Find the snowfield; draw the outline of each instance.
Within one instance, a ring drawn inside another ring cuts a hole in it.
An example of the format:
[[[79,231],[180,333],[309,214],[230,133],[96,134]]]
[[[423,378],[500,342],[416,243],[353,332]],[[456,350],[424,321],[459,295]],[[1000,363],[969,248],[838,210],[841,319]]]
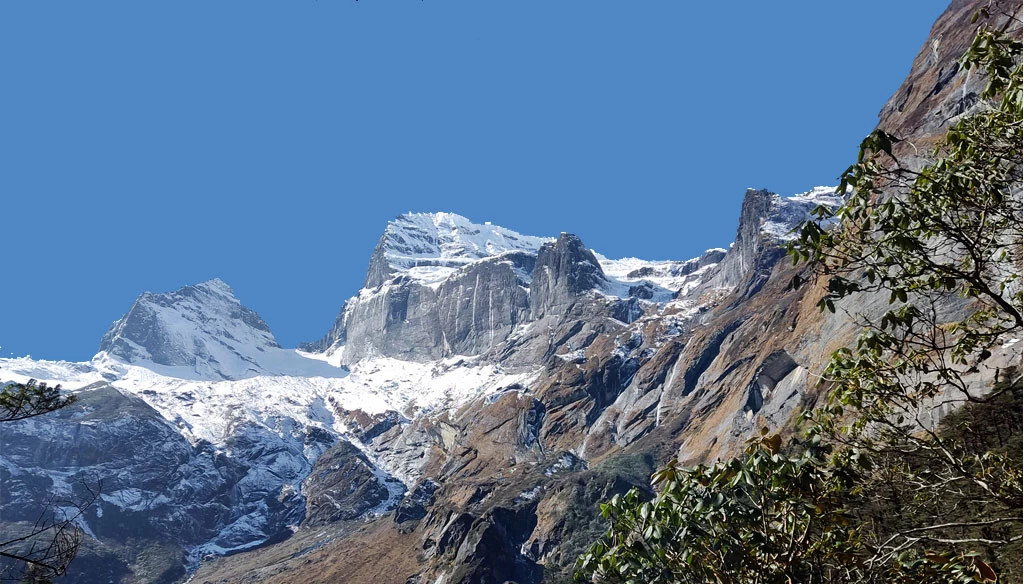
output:
[[[58,384],[71,391],[81,391],[92,383],[104,382],[141,398],[175,426],[193,444],[203,440],[216,445],[223,444],[243,421],[256,423],[284,436],[296,426],[316,426],[346,436],[350,430],[334,415],[337,410],[362,411],[372,415],[394,410],[408,418],[460,405],[513,384],[529,382],[538,372],[507,374],[499,366],[479,363],[474,357],[454,357],[438,362],[411,362],[388,358],[366,359],[348,369],[338,368],[294,350],[296,358],[310,363],[309,375],[264,375],[235,380],[199,380],[171,376],[175,368],[156,371],[151,364],[129,365],[101,352],[92,361],[79,363],[35,360],[28,357],[0,360],[0,382],[23,382],[33,379],[53,385]],[[332,369],[333,376],[315,375],[324,368]]]
[[[536,253],[541,246],[554,238],[527,236],[490,223],[477,224],[462,216],[452,213],[407,213],[389,222],[381,241],[388,266],[394,271],[404,273],[424,285],[437,286],[460,268],[476,261],[510,252]]]
[[[347,427],[345,413],[360,410],[371,415],[393,410],[399,412],[403,421],[446,408],[454,408],[476,398],[499,392],[510,385],[529,382],[539,371],[507,374],[498,366],[478,363],[474,357],[456,357],[437,362],[419,363],[386,358],[364,360],[345,370],[295,351],[291,363],[309,363],[308,375],[262,375],[235,380],[214,379],[200,380],[170,376],[166,367],[159,372],[138,364],[127,364],[102,352],[87,363],[34,360],[30,358],[0,359],[0,383],[35,380],[61,386],[72,392],[88,392],[100,382],[109,383],[120,391],[140,397],[196,448],[207,442],[220,454],[243,461],[249,469],[235,487],[244,493],[299,493],[315,462],[330,445],[321,440],[307,440],[319,428],[335,439],[345,439],[361,450],[371,462],[374,475],[390,495],[367,514],[378,516],[396,507],[409,488],[419,479],[418,473],[396,467],[375,455],[373,447],[360,441],[358,429]],[[257,546],[265,540],[268,511],[258,501],[255,508],[223,525],[215,537],[189,549],[186,564],[193,571],[204,556],[226,554]],[[129,487],[102,493],[104,503],[129,511],[145,511],[168,503],[160,493]],[[39,470],[54,480],[54,489],[68,489],[53,472]],[[326,368],[332,371],[331,377],[314,374]],[[186,375],[195,373],[190,368],[179,368]],[[10,468],[11,473],[20,474],[26,469]]]

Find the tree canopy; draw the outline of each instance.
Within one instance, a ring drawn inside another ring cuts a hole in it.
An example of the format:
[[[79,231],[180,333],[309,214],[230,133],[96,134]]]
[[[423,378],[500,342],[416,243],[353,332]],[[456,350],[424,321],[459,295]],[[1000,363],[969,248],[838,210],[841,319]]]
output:
[[[658,494],[649,502],[636,490],[601,507],[612,526],[577,562],[577,579],[601,582],[706,582],[739,583],[808,582],[995,582],[1000,564],[1019,578],[1021,527],[1021,370],[1011,365],[986,376],[984,362],[1006,342],[1021,341],[1021,219],[1022,99],[1021,42],[1000,31],[981,29],[960,65],[985,71],[987,83],[978,103],[960,116],[924,164],[901,153],[901,138],[877,129],[862,143],[858,161],[843,174],[837,192],[848,198],[838,210],[815,209],[816,219],[803,224],[789,251],[794,261],[809,266],[793,283],[824,282],[821,311],[849,311],[848,297],[884,294],[889,307],[881,314],[848,313],[864,327],[854,345],[834,352],[822,376],[827,398],[823,406],[806,413],[806,434],[784,446],[779,435],[762,435],[734,460],[684,469],[673,462],[652,477]],[[933,410],[944,405],[959,408],[939,422]]]

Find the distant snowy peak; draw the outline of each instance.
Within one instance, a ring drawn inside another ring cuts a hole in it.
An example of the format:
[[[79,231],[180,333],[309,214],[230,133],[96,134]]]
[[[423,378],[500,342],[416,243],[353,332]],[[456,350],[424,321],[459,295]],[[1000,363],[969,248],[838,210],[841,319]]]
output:
[[[680,296],[685,296],[699,285],[716,265],[725,257],[727,250],[720,248],[707,249],[700,257],[684,261],[669,260],[659,261],[651,261],[634,258],[610,259],[595,253],[605,274],[609,279],[609,285],[602,289],[604,293],[618,297],[635,297],[660,303],[667,302]]]
[[[707,267],[718,263],[728,251],[721,248],[714,248],[706,251],[699,257],[683,261],[674,260],[652,261],[635,258],[609,259],[600,254],[596,254],[605,273],[609,276],[624,280],[636,280],[640,279],[665,280],[684,277]]]
[[[804,221],[812,218],[811,211],[821,204],[834,209],[839,207],[844,201],[844,197],[836,194],[836,187],[818,186],[807,192],[788,197],[774,196],[769,213],[761,229],[765,233],[779,240],[787,241],[797,238],[793,230]]]
[[[397,274],[404,274],[424,284],[439,284],[459,268],[476,261],[510,252],[536,253],[541,246],[553,238],[529,236],[489,223],[477,224],[462,216],[452,213],[409,213],[390,221],[373,254],[365,286],[369,288],[378,286]]]
[[[125,363],[139,365],[172,377],[191,379],[237,379],[259,375],[331,374],[330,365],[305,358],[295,352],[280,348],[268,326],[258,314],[240,303],[229,286],[219,278],[198,284],[187,286],[170,293],[142,293],[124,316],[113,324],[101,340],[100,352]]]

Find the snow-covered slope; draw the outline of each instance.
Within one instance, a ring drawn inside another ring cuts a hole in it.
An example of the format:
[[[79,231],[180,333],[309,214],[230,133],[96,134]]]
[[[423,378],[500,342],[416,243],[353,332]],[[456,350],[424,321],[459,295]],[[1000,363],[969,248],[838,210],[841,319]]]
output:
[[[167,375],[183,368],[154,368],[152,363],[126,364],[101,352],[89,363],[39,361],[28,358],[0,359],[0,383],[33,380],[62,385],[80,396],[81,413],[73,406],[56,426],[27,421],[10,427],[3,444],[27,453],[56,436],[54,428],[67,426],[59,440],[70,448],[96,453],[93,460],[63,466],[59,474],[48,466],[16,457],[0,464],[14,483],[4,483],[12,496],[23,490],[10,486],[52,480],[55,489],[62,484],[56,477],[98,477],[107,487],[97,513],[80,519],[88,533],[109,531],[104,522],[104,512],[114,520],[126,513],[162,534],[189,508],[204,526],[183,539],[191,567],[207,554],[219,555],[255,546],[301,520],[305,482],[318,458],[333,444],[349,442],[365,453],[375,477],[389,495],[368,512],[378,515],[393,508],[418,476],[423,457],[384,460],[374,455],[349,416],[381,415],[392,411],[402,425],[425,413],[454,407],[529,380],[533,373],[505,374],[499,367],[464,358],[435,363],[412,363],[390,359],[364,360],[349,372],[320,361],[297,357],[346,376],[258,375],[236,380],[196,380]],[[168,443],[168,437],[156,438],[160,428],[128,411],[110,413],[125,419],[113,423],[105,416],[90,421],[100,393],[114,391],[140,399],[185,441],[169,470],[154,470],[144,462],[154,447],[150,442]],[[106,433],[123,441],[123,433],[113,433],[126,425],[142,428],[128,439],[138,443],[112,446],[102,436]],[[191,478],[187,484],[167,483],[164,493],[153,473],[171,473]],[[74,431],[75,424],[89,425],[89,432]],[[109,449],[123,464],[102,454]],[[90,443],[77,446],[79,437],[89,437]],[[222,500],[239,499],[222,510]]]
[[[411,213],[402,215],[389,222],[374,253],[366,287],[378,286],[388,275],[405,274],[415,280],[428,285],[438,285],[457,269],[475,261],[513,251],[536,253],[540,246],[551,238],[529,236],[489,223],[477,224],[456,213]]]
[[[609,282],[602,292],[619,298],[636,297],[656,303],[665,303],[681,296],[685,296],[699,285],[707,274],[724,258],[727,250],[713,247],[699,257],[684,261],[649,261],[636,258],[610,259],[594,252]]]
[[[38,360],[27,358],[0,359],[0,382],[24,382],[33,379],[76,392],[96,382],[108,382],[115,387],[138,396],[159,412],[193,443],[225,444],[241,422],[257,424],[281,435],[292,427],[315,426],[344,435],[350,430],[334,416],[337,411],[361,411],[371,415],[394,411],[411,418],[425,413],[462,405],[470,400],[528,380],[535,372],[504,373],[500,367],[468,357],[457,357],[434,363],[418,363],[386,358],[362,360],[343,376],[305,376],[265,375],[236,380],[196,380],[170,376],[144,365],[128,365],[101,353],[91,361],[82,363]],[[320,361],[323,366],[338,371],[334,367]]]
[[[260,375],[344,376],[344,371],[304,357],[294,351],[281,348],[267,325],[257,313],[242,305],[235,297],[232,288],[218,278],[198,284],[186,286],[172,293],[143,293],[124,316],[114,324],[102,338],[99,351],[126,363],[139,365],[168,376],[189,379],[238,379]]]
[[[772,202],[771,211],[762,227],[762,231],[778,239],[785,241],[794,239],[796,235],[792,230],[805,220],[812,219],[811,211],[820,205],[835,209],[843,203],[843,197],[836,194],[836,187],[819,186],[809,191],[788,197],[775,196]]]
[[[435,288],[462,268],[477,261],[513,252],[520,252],[536,255],[540,247],[555,238],[525,235],[490,223],[477,224],[457,214],[440,212],[404,214],[389,222],[372,258],[367,287],[371,289],[382,282],[374,273],[384,276],[406,275],[413,281]],[[695,279],[694,272],[718,262],[726,251],[716,247],[700,257],[684,261],[649,261],[636,258],[610,259],[594,251],[606,275],[614,280],[606,293],[627,297],[629,285],[645,280],[666,292],[658,295],[657,301],[663,302]],[[520,275],[523,282],[529,284],[530,274],[526,271]]]

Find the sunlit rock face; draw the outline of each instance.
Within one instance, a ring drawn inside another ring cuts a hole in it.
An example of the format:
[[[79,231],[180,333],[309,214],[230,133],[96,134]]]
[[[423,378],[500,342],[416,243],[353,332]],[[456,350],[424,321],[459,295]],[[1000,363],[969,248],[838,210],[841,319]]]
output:
[[[556,241],[547,243],[539,250],[530,288],[530,298],[533,315],[538,318],[550,314],[561,314],[584,292],[601,287],[607,279],[594,253],[585,247],[580,239],[574,235],[563,233]]]
[[[346,302],[333,327],[323,339],[303,346],[309,350],[338,354],[341,362],[352,363],[368,357],[384,356],[416,360],[428,360],[454,355],[473,355],[481,353],[505,339],[515,326],[529,318],[529,282],[538,249],[549,239],[523,235],[489,223],[476,224],[461,216],[449,213],[403,214],[388,224],[372,255],[364,287],[357,295]]]

